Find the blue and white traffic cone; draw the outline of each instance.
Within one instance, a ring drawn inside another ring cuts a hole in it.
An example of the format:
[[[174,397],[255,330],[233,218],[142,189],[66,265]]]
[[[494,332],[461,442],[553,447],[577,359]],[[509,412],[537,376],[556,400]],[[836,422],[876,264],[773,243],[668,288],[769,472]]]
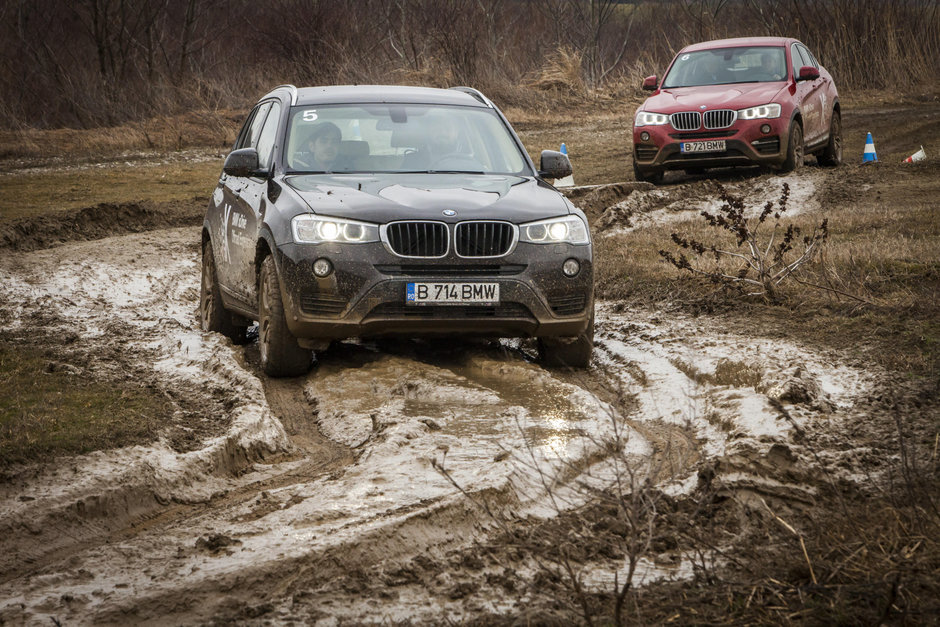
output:
[[[878,161],[877,155],[874,144],[872,136],[870,132],[868,132],[865,146],[864,151],[863,159],[863,163],[873,162]]]
[[[554,183],[554,187],[569,187],[574,186],[573,175],[570,175],[561,179],[556,179]],[[560,147],[560,152],[565,155],[568,156],[568,151],[565,143],[562,143]]]

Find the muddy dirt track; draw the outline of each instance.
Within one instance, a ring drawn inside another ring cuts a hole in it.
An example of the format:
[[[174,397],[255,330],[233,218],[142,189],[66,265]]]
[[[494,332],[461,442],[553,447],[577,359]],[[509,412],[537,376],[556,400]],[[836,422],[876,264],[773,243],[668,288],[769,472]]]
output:
[[[306,378],[272,381],[259,373],[256,346],[239,346],[199,330],[197,315],[199,279],[198,227],[174,226],[25,252],[0,258],[0,320],[9,334],[44,338],[81,377],[139,381],[170,394],[178,411],[168,418],[161,438],[152,444],[62,459],[46,466],[14,468],[0,484],[0,623],[210,623],[462,622],[500,615],[524,617],[540,574],[538,560],[508,549],[498,560],[480,561],[477,549],[510,528],[564,517],[625,478],[681,501],[696,492],[710,467],[709,482],[759,502],[812,502],[822,465],[830,479],[853,482],[870,477],[862,451],[835,447],[822,457],[810,455],[797,436],[814,427],[837,433],[867,411],[870,395],[884,375],[852,358],[752,333],[741,335],[701,318],[624,308],[616,302],[598,303],[595,358],[584,373],[542,369],[528,341],[466,342],[385,341],[333,343]],[[658,188],[635,185],[581,191],[599,238],[691,215],[715,202],[715,185],[708,179],[692,178]],[[785,181],[792,187],[792,205],[810,213],[838,192],[838,172],[809,167],[797,175],[730,178],[731,188],[773,198]],[[636,583],[691,577],[697,558],[680,548],[663,546],[654,559],[640,561]],[[609,588],[623,560],[596,556],[581,563],[587,588]]]

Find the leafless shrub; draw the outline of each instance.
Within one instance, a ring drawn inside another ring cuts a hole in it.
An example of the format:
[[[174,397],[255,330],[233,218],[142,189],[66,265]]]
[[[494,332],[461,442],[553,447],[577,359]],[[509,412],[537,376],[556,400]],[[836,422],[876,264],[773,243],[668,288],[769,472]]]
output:
[[[538,499],[548,501],[556,516],[540,525],[519,525],[516,519],[491,506],[488,501],[464,489],[447,470],[442,460],[434,466],[502,532],[502,537],[531,560],[548,581],[562,582],[578,605],[584,624],[593,625],[598,614],[597,597],[611,605],[614,625],[627,624],[627,599],[636,590],[638,566],[642,557],[651,554],[663,493],[655,486],[666,478],[661,459],[674,460],[673,451],[660,451],[641,461],[627,453],[632,431],[609,410],[605,418],[608,422],[607,433],[600,437],[582,433],[583,444],[592,452],[587,459],[572,461],[563,458],[547,459],[541,449],[527,436],[523,424],[516,425],[525,442],[523,451],[514,453],[504,449],[499,457],[513,460],[526,477],[517,488],[523,491],[536,489]],[[622,577],[618,566],[614,570],[612,587],[599,594],[587,588],[585,576],[612,561],[626,566]]]
[[[277,0],[267,3],[178,0],[79,0],[36,0],[0,3],[0,127],[108,126],[159,114],[175,114],[190,108],[243,107],[275,84],[387,83],[393,78],[429,85],[470,84],[492,93],[511,94],[514,105],[539,100],[543,88],[555,78],[584,89],[582,97],[613,89],[626,93],[636,92],[639,77],[662,71],[679,47],[704,39],[759,34],[794,34],[810,46],[843,88],[896,87],[936,84],[940,67],[932,61],[940,54],[940,9],[934,0],[811,0],[783,3],[770,0],[673,0],[621,2],[610,0]]]
[[[696,255],[691,260],[681,251],[677,255],[665,250],[658,251],[662,257],[677,268],[703,277],[714,282],[740,287],[749,295],[758,295],[769,301],[777,300],[777,287],[811,260],[828,238],[828,217],[824,219],[810,234],[803,234],[800,228],[791,224],[784,226],[781,222],[781,215],[786,211],[790,187],[785,183],[780,197],[776,203],[768,201],[756,218],[747,217],[744,200],[731,194],[727,189],[719,185],[719,196],[722,202],[716,215],[704,210],[700,213],[710,227],[726,231],[734,235],[735,249],[728,249],[720,244],[706,244],[694,238],[687,238],[672,232],[672,240],[683,249]],[[765,235],[762,228],[771,216],[773,225],[769,234]],[[714,263],[705,267],[705,258],[713,258]]]

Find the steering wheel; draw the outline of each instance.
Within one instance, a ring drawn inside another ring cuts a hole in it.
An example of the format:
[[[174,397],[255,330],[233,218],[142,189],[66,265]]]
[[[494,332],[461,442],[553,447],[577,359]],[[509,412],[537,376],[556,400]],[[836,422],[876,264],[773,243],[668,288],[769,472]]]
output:
[[[435,159],[432,169],[441,170],[454,170],[467,169],[475,171],[483,170],[483,166],[478,160],[471,156],[463,153],[454,152],[445,154]]]

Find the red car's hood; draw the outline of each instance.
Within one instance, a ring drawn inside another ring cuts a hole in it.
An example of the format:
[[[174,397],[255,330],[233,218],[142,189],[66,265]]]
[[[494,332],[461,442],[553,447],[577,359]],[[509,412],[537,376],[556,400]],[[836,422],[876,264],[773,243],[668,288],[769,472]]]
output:
[[[786,82],[774,82],[772,83],[744,83],[729,85],[703,86],[664,89],[648,98],[641,109],[648,111],[669,114],[681,111],[704,110],[700,107],[705,104],[705,109],[738,109],[772,103],[780,92],[786,89]]]

